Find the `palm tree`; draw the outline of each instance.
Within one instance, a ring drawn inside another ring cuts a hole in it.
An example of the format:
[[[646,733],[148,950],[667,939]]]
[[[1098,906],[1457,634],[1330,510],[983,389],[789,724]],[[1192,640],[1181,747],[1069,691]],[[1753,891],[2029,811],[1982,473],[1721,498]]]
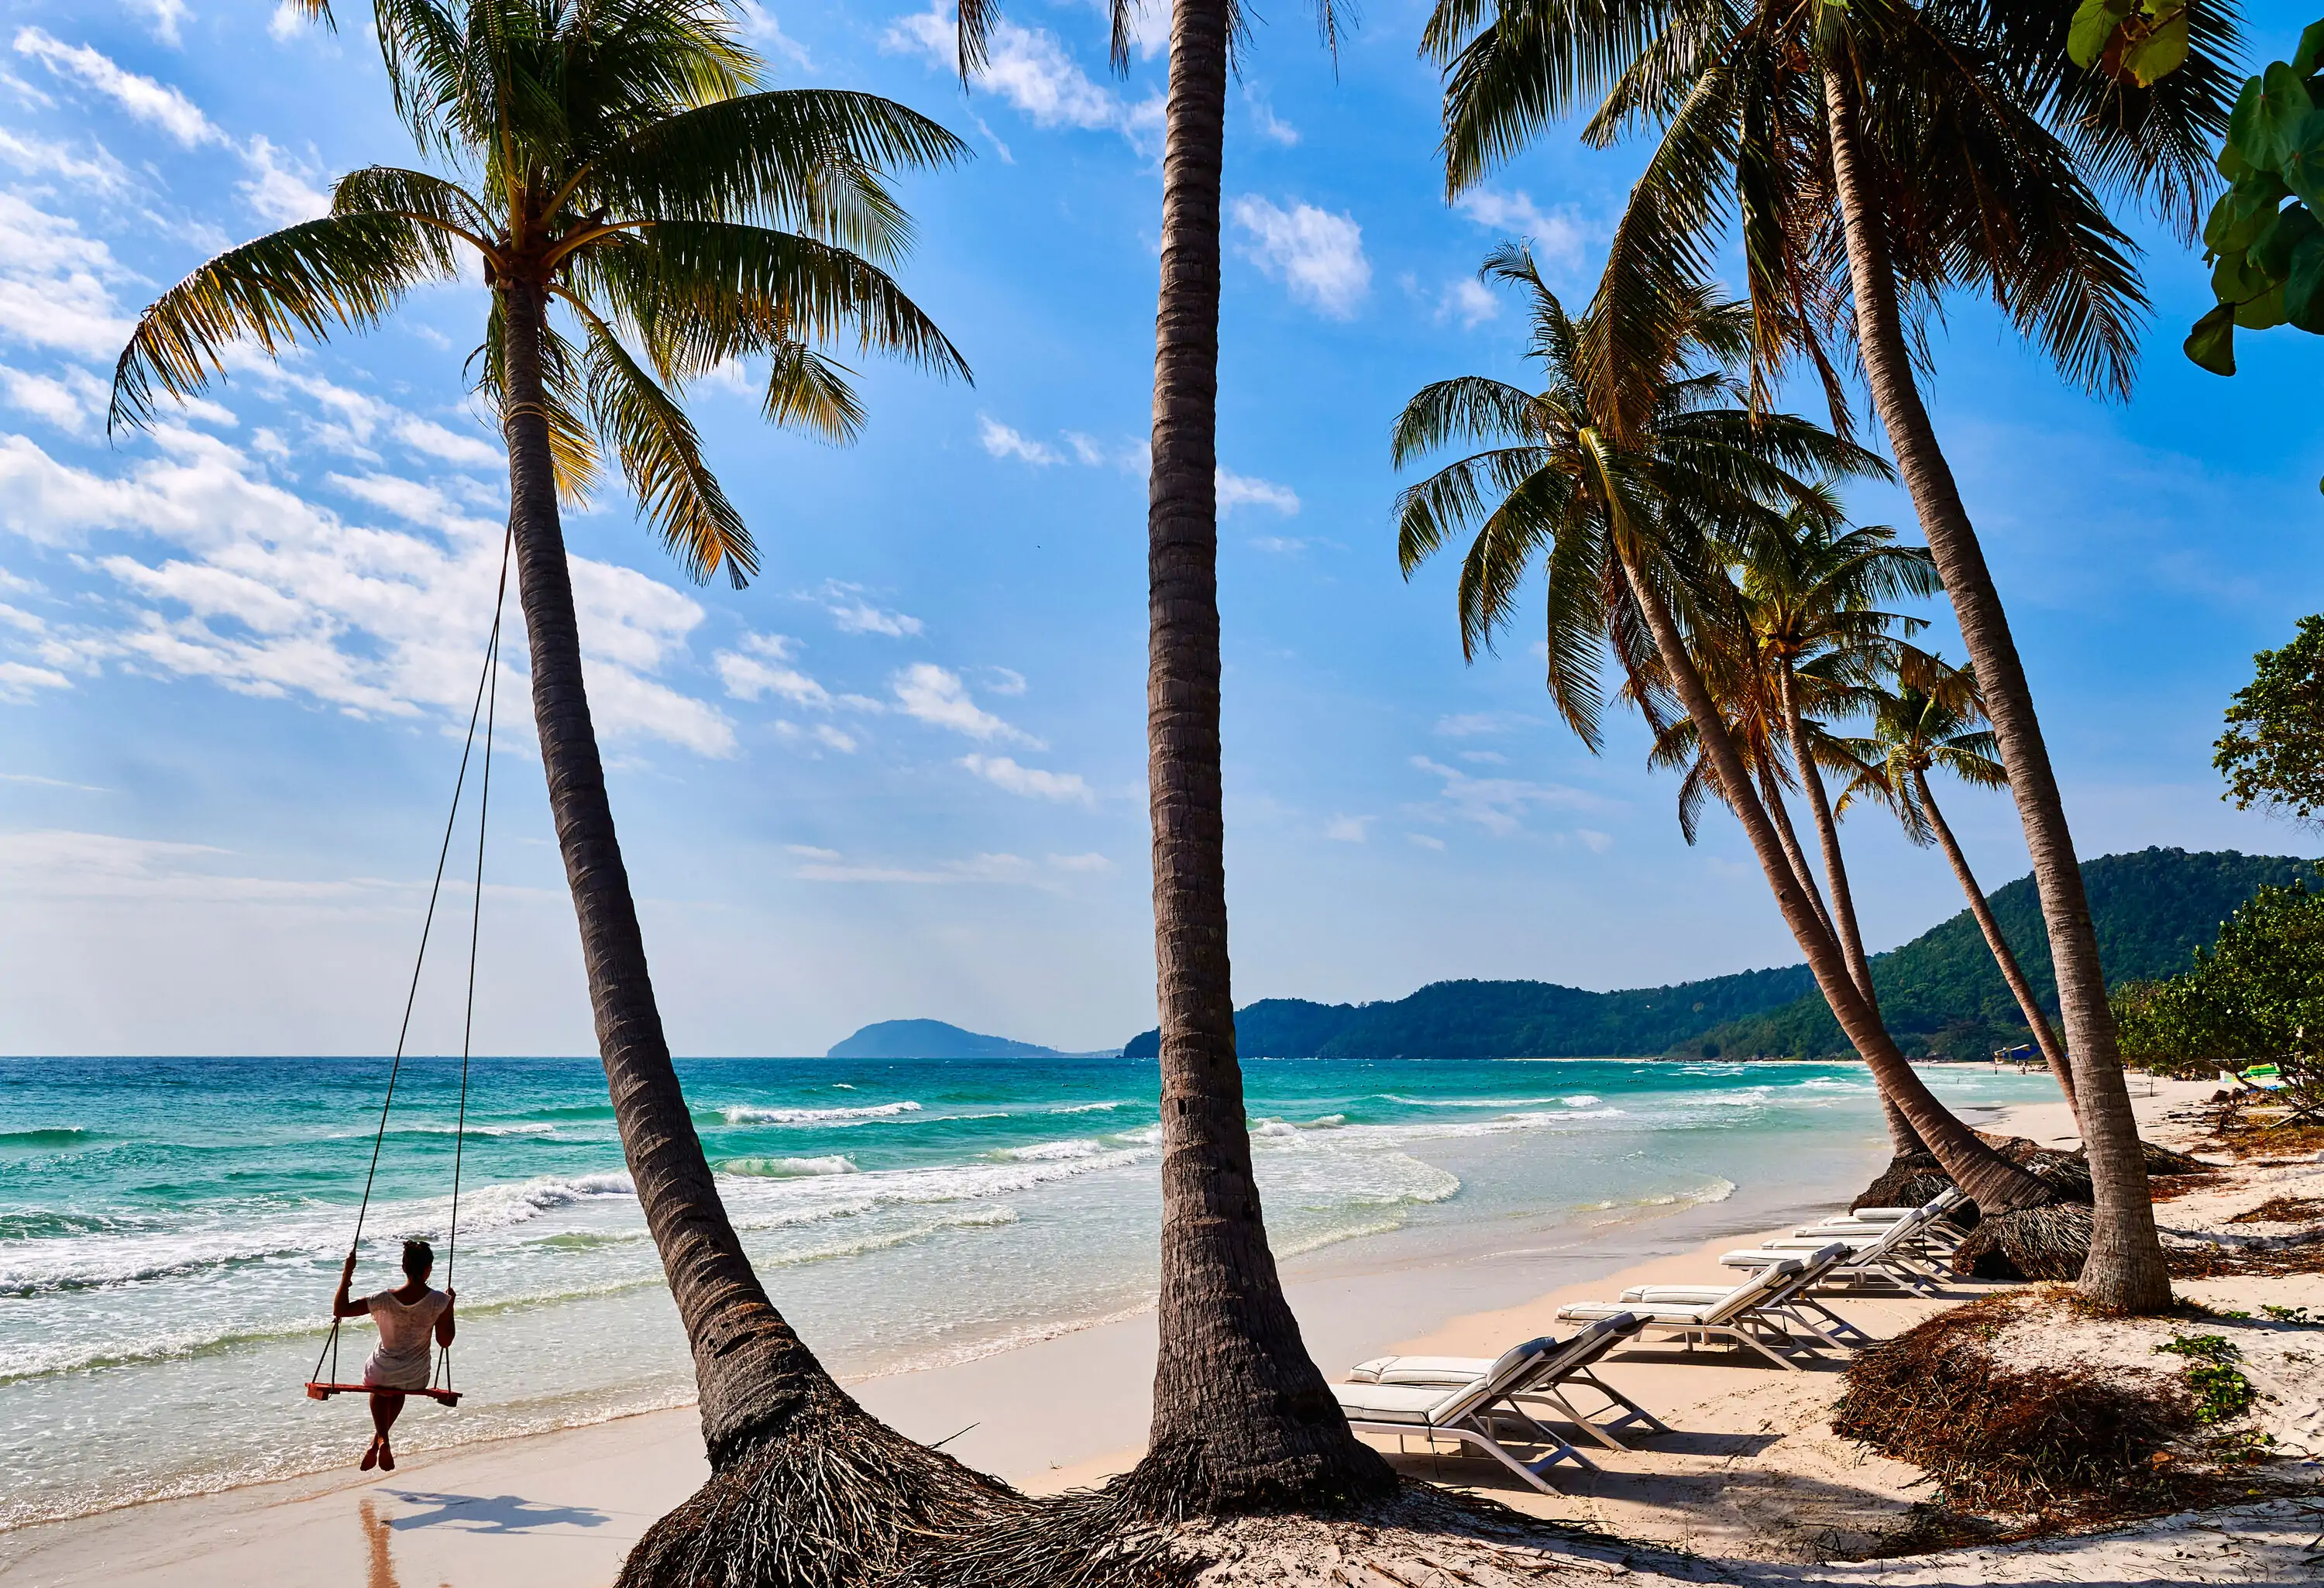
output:
[[[1224,880],[1217,581],[1216,427],[1224,120],[1231,51],[1244,18],[1234,0],[1176,0],[1171,21],[1149,498],[1148,737],[1163,1131],[1160,1343],[1148,1453],[1121,1488],[1154,1513],[1177,1516],[1331,1503],[1387,1492],[1394,1479],[1385,1463],[1355,1438],[1305,1348],[1269,1251],[1253,1170],[1235,1040]],[[959,62],[964,78],[983,64],[997,0],[960,0]],[[1113,64],[1126,69],[1138,0],[1109,0]],[[1330,0],[1319,6],[1327,43],[1337,27]]]
[[[2084,1294],[2113,1310],[2153,1311],[2171,1292],[2078,863],[2023,669],[1989,571],[1914,381],[1916,317],[1957,286],[1981,288],[2077,382],[2126,392],[2144,301],[2124,237],[2080,171],[2190,231],[2209,177],[2208,151],[2227,122],[2236,22],[2224,5],[2190,6],[2192,61],[2147,90],[2101,82],[2069,66],[2063,45],[2070,14],[2015,0],[1950,4],[1871,0],[1850,6],[1702,0],[1608,6],[1553,0],[1440,0],[1423,44],[1447,69],[1447,183],[1457,194],[1554,120],[1602,96],[1584,135],[1603,143],[1646,122],[1664,134],[1618,233],[1609,279],[1700,275],[1734,193],[1757,322],[1754,386],[1799,355],[1821,375],[1837,417],[1846,403],[1828,341],[1851,328],[1856,354],[1986,695],[2042,897],[2069,1048],[2076,1063],[2097,1208]],[[1653,326],[1616,334],[1653,340]]]
[[[844,439],[862,417],[843,372],[818,347],[837,335],[944,374],[967,374],[958,352],[881,267],[904,252],[909,227],[881,172],[949,164],[963,150],[948,132],[896,104],[856,93],[754,91],[760,65],[709,0],[379,0],[374,17],[394,105],[420,148],[459,175],[374,165],[340,179],[329,214],[227,250],[169,290],[143,313],[115,373],[114,421],[142,424],[156,400],[200,392],[238,339],[280,349],[379,325],[417,285],[460,280],[463,262],[480,264],[489,300],[478,368],[509,452],[511,537],[528,638],[532,700],[555,826],[577,917],[599,1046],[629,1168],[693,1352],[712,1482],[642,1541],[624,1581],[684,1581],[702,1558],[737,1545],[809,1582],[853,1582],[918,1524],[933,1524],[999,1491],[875,1422],[836,1386],[771,1304],[726,1215],[670,1061],[594,734],[559,512],[612,454],[645,516],[692,577],[743,582],[757,564],[749,531],[706,464],[680,401],[686,383],[743,356],[767,360],[766,416]]]
[[[1949,771],[1974,788],[2001,789],[2007,783],[1993,734],[1979,727],[1983,716],[1972,670],[1945,668],[1933,662],[1922,678],[1883,692],[1873,711],[1873,734],[1851,746],[1867,765],[1851,793],[1862,790],[1891,807],[1915,844],[1935,843],[1943,850],[1999,969],[2070,1106],[2080,1107],[2064,1051],[1928,784],[1927,774],[1932,768]]]
[[[1927,1091],[1858,990],[1832,930],[1819,915],[1786,854],[1689,639],[1720,620],[1721,549],[1812,494],[1803,476],[1885,476],[1877,457],[1800,418],[1757,411],[1735,370],[1748,355],[1751,330],[1748,305],[1717,303],[1699,286],[1675,305],[1612,304],[1610,281],[1579,322],[1569,318],[1523,246],[1505,246],[1489,256],[1481,273],[1526,292],[1534,333],[1526,355],[1541,365],[1546,383],[1538,393],[1480,375],[1433,383],[1408,402],[1393,431],[1392,454],[1399,466],[1458,442],[1497,443],[1411,485],[1398,497],[1399,557],[1407,576],[1457,535],[1472,535],[1457,586],[1464,652],[1472,657],[1512,615],[1517,591],[1537,560],[1546,568],[1548,686],[1557,710],[1589,747],[1599,749],[1603,654],[1611,649],[1633,699],[1676,698],[1704,749],[1721,799],[1737,815],[1829,1006],[1877,1080],[1963,1189],[1992,1212],[2053,1201],[2044,1186],[1987,1147]],[[1648,364],[1606,356],[1616,326],[1665,326],[1668,338]],[[1609,391],[1606,371],[1618,369],[1630,390]],[[1619,409],[1627,435],[1608,420]]]

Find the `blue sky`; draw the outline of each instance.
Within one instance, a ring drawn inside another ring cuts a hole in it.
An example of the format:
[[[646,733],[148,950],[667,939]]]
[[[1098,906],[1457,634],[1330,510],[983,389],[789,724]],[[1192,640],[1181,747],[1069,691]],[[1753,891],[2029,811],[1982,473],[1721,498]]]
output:
[[[0,49],[0,1048],[34,1052],[380,1052],[390,1043],[489,614],[505,475],[460,372],[483,325],[477,288],[427,291],[383,330],[270,365],[254,355],[202,403],[108,446],[103,384],[139,306],[218,247],[311,213],[341,171],[412,159],[355,0],[336,38],[254,0],[14,0]],[[743,7],[778,80],[884,92],[952,125],[978,158],[904,185],[921,237],[901,276],[975,367],[973,388],[873,367],[869,434],[847,450],[768,430],[740,381],[693,393],[712,457],[766,553],[750,590],[689,586],[613,492],[569,521],[594,697],[672,1045],[687,1054],[816,1052],[866,1020],[927,1016],[1075,1049],[1113,1045],[1152,1021],[1143,751],[1144,479],[1158,208],[1158,49],[1114,79],[1092,0],[1016,0],[988,79],[964,97],[938,58],[946,19],[926,5]],[[1553,135],[1462,207],[1447,208],[1433,158],[1436,80],[1413,52],[1424,7],[1381,0],[1331,63],[1297,7],[1268,14],[1231,108],[1221,442],[1230,882],[1238,997],[1382,998],[1462,974],[1632,986],[1796,959],[1731,820],[1688,849],[1630,725],[1593,759],[1550,720],[1528,632],[1472,668],[1460,660],[1447,567],[1404,583],[1393,559],[1387,425],[1417,385],[1456,372],[1519,376],[1517,313],[1471,275],[1496,240],[1526,235],[1578,301],[1638,156]],[[2200,261],[2143,227],[2156,316],[2135,400],[2108,407],[2067,389],[1978,305],[1953,306],[1930,400],[2014,617],[2084,854],[2162,844],[2299,854],[2310,839],[2221,805],[2208,748],[2251,656],[2318,606],[2316,342],[2288,331],[2245,338],[2232,384],[2193,369],[2175,344],[2208,300]],[[503,698],[477,1039],[485,1052],[588,1052],[588,1009],[521,691]],[[1868,814],[1846,828],[1868,937],[1887,946],[1960,908],[1944,864]],[[2025,869],[2006,800],[1960,792],[1949,808],[1989,887]],[[420,1046],[457,1040],[449,970],[424,987]],[[2305,14],[2270,4],[2252,22],[2261,60],[2287,51]],[[1859,517],[1910,524],[1902,498],[1865,490]]]

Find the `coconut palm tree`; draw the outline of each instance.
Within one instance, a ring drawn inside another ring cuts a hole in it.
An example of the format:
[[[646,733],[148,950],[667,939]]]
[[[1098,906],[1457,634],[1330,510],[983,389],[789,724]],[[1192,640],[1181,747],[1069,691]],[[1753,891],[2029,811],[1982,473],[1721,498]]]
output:
[[[1533,331],[1526,355],[1543,368],[1538,392],[1480,375],[1435,382],[1410,400],[1393,429],[1392,455],[1398,466],[1457,443],[1490,443],[1406,488],[1398,498],[1399,558],[1407,576],[1456,537],[1471,536],[1457,588],[1463,651],[1472,657],[1512,615],[1518,589],[1538,562],[1546,573],[1548,685],[1557,710],[1589,747],[1599,748],[1603,657],[1611,650],[1631,699],[1675,698],[1702,744],[1721,799],[1736,813],[1829,1006],[1874,1076],[1962,1188],[1990,1211],[2047,1204],[2049,1189],[1986,1146],[1928,1092],[1858,990],[1836,938],[1787,857],[1691,639],[1722,620],[1723,549],[1812,496],[1811,478],[1886,475],[1878,458],[1803,419],[1756,411],[1736,370],[1748,360],[1752,329],[1748,305],[1716,302],[1698,285],[1679,303],[1644,308],[1609,303],[1609,282],[1578,322],[1569,317],[1523,246],[1508,245],[1490,254],[1481,273],[1526,294]],[[1606,355],[1615,323],[1667,327],[1669,338],[1648,364]],[[1613,369],[1633,388],[1617,394],[1604,382]],[[1619,409],[1627,435],[1606,418]]]
[[[199,392],[238,340],[274,352],[378,326],[419,285],[481,277],[485,290],[480,393],[497,413],[509,457],[510,535],[528,639],[532,703],[556,830],[576,913],[599,1046],[628,1165],[693,1353],[712,1484],[641,1543],[626,1581],[695,1580],[690,1565],[737,1544],[803,1582],[852,1582],[908,1533],[998,1491],[875,1422],[838,1389],[771,1304],[726,1215],[670,1061],[592,724],[559,512],[612,455],[645,517],[693,577],[744,580],[757,566],[750,532],[707,465],[681,401],[686,383],[740,358],[765,361],[767,418],[839,439],[854,433],[862,410],[825,348],[833,338],[964,378],[961,355],[883,269],[906,249],[910,228],[882,173],[951,163],[964,151],[945,130],[898,105],[858,93],[756,91],[759,64],[713,0],[375,0],[374,19],[394,105],[421,150],[447,171],[369,166],[337,181],[329,215],[257,238],[203,263],[145,310],[115,372],[114,421],[141,424],[157,401]]]
[[[2143,301],[2126,241],[2081,174],[2190,229],[2210,178],[2207,152],[2227,123],[2236,32],[2232,10],[2216,3],[2190,7],[2190,65],[2147,89],[2096,82],[2067,63],[2066,14],[2010,0],[1870,0],[1847,6],[1775,0],[1670,0],[1609,6],[1563,0],[1440,0],[1422,47],[1447,68],[1447,184],[1457,194],[1560,116],[1597,103],[1584,136],[1604,143],[1643,124],[1664,134],[1618,233],[1609,279],[1700,275],[1731,208],[1739,212],[1756,327],[1755,387],[1799,356],[1821,376],[1837,416],[1846,405],[1831,342],[1848,334],[1981,681],[2026,836],[2051,941],[2068,1045],[2078,1062],[2097,1212],[2083,1292],[2106,1307],[2145,1312],[2167,1304],[2171,1294],[2080,874],[2024,673],[1981,549],[1914,383],[1918,316],[1960,286],[1982,290],[2075,381],[2121,393],[2128,389]],[[1651,345],[1659,332],[1616,326],[1613,345]],[[1621,293],[1649,305],[1669,293]]]
[[[1882,692],[1872,712],[1872,734],[1849,745],[1866,768],[1842,801],[1859,791],[1877,799],[1896,812],[1908,836],[1917,844],[1935,843],[1943,850],[2007,986],[2070,1104],[2079,1107],[2074,1079],[2060,1041],[1994,914],[1927,780],[1931,769],[1948,771],[1974,788],[2006,789],[2007,780],[1993,734],[1982,727],[1983,714],[1971,669],[1947,668],[1933,662],[1915,679]]]
[[[1160,1341],[1148,1452],[1123,1489],[1158,1513],[1186,1515],[1323,1503],[1386,1492],[1394,1481],[1385,1463],[1354,1437],[1307,1352],[1279,1283],[1254,1178],[1234,1031],[1224,879],[1217,583],[1216,427],[1224,121],[1231,51],[1245,18],[1235,0],[1176,0],[1171,10],[1148,518],[1149,599],[1148,742],[1163,1130]],[[997,0],[961,0],[956,14],[963,78],[983,66]],[[1113,64],[1126,70],[1139,0],[1109,0]],[[1331,0],[1319,0],[1326,44],[1338,26]]]

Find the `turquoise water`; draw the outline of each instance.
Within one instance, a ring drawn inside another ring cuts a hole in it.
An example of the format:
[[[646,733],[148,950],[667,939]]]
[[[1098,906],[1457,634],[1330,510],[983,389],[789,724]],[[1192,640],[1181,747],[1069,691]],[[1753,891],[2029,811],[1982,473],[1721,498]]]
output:
[[[346,1458],[361,1408],[303,1399],[369,1159],[386,1066],[383,1059],[0,1059],[0,1527],[336,1464]],[[724,1198],[776,1301],[837,1371],[868,1374],[963,1359],[1151,1306],[1158,1218],[1157,1076],[1151,1061],[717,1060],[679,1066]],[[1425,1235],[1436,1251],[1665,1216],[1736,1196],[1845,1181],[1877,1155],[1879,1124],[1864,1074],[1854,1066],[1593,1061],[1427,1062],[1257,1061],[1246,1066],[1255,1151],[1273,1242],[1292,1272],[1363,1242]],[[419,1407],[406,1416],[411,1448],[567,1425],[687,1399],[691,1382],[681,1336],[624,1170],[600,1071],[592,1060],[481,1060],[472,1078],[454,1283],[461,1297],[456,1379],[473,1397],[455,1413]],[[457,1093],[456,1061],[407,1060],[366,1229],[357,1292],[389,1286],[400,1238],[425,1234],[445,1257]],[[1960,1103],[2045,1095],[2040,1080],[1964,1070],[1936,1081]],[[354,1377],[371,1336],[355,1324],[341,1366]]]

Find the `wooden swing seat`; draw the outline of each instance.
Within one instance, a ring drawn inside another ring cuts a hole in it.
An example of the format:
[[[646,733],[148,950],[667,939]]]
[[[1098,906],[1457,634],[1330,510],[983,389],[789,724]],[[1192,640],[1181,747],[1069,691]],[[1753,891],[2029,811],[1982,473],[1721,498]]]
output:
[[[425,1397],[456,1408],[464,1392],[452,1390],[433,1388],[396,1391],[388,1387],[353,1383],[308,1381],[304,1387],[309,1399],[324,1401],[333,1395],[341,1393],[367,1394],[383,1391]]]

